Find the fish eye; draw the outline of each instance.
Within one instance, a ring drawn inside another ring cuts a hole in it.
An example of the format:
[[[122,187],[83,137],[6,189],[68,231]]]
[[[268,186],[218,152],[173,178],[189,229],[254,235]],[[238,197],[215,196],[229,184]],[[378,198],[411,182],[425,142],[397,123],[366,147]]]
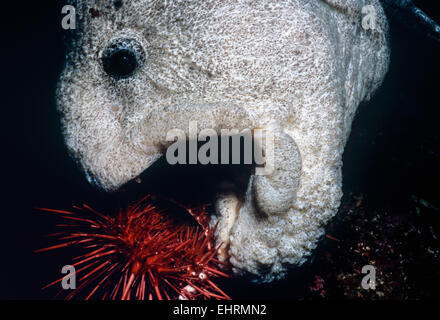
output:
[[[105,50],[102,57],[103,70],[110,76],[116,79],[128,78],[134,75],[139,68],[143,65],[145,58],[144,52],[140,44],[136,41],[132,39],[118,39],[110,44]]]

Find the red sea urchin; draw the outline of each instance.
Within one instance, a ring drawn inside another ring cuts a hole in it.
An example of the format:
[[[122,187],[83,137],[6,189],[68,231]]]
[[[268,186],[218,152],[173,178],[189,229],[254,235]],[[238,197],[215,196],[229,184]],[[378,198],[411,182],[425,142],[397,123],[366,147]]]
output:
[[[73,259],[77,277],[79,277],[79,286],[65,298],[70,299],[87,287],[90,291],[84,299],[96,298],[129,300],[127,299],[230,299],[211,279],[229,275],[219,270],[220,261],[215,259],[218,249],[214,245],[214,229],[209,227],[206,209],[206,205],[186,209],[196,220],[199,225],[193,226],[178,224],[163,210],[159,210],[150,202],[151,198],[147,196],[135,204],[120,210],[116,217],[108,217],[86,205],[75,207],[73,212],[49,209],[39,209],[41,210],[60,214],[63,218],[74,222],[70,224],[58,224],[67,230],[50,235],[57,237],[60,243],[49,247],[37,250],[36,252],[48,251],[64,247],[79,247],[86,252]],[[62,278],[43,287],[46,288],[61,282]]]

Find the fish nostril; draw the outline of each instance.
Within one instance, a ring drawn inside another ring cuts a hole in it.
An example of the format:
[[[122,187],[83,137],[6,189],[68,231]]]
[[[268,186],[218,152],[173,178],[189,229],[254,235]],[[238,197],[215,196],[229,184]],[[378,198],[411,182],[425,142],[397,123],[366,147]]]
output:
[[[103,54],[102,60],[104,71],[110,76],[117,79],[127,78],[133,75],[142,65],[144,61],[144,53],[141,46],[135,41],[131,39],[118,39],[105,50]]]

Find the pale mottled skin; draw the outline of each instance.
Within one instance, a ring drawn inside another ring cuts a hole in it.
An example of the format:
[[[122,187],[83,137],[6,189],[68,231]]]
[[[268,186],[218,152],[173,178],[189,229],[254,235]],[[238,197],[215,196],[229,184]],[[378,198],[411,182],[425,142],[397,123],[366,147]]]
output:
[[[388,67],[389,51],[386,39],[388,30],[386,19],[378,0],[335,0],[245,1],[241,0],[153,1],[141,0],[123,1],[123,6],[116,11],[112,1],[80,1],[76,4],[79,13],[77,34],[60,79],[57,95],[67,145],[92,180],[107,190],[112,190],[137,177],[161,155],[169,144],[165,140],[167,131],[176,128],[188,131],[189,120],[197,120],[200,129],[207,128],[221,129],[270,127],[275,129],[275,173],[270,176],[251,176],[243,204],[234,193],[219,195],[215,220],[220,219],[217,240],[225,243],[219,258],[229,260],[236,274],[247,273],[259,281],[270,281],[283,277],[290,266],[304,264],[323,232],[323,228],[339,207],[341,195],[341,158],[357,106],[370,97],[382,82]],[[145,63],[131,78],[116,80],[104,73],[101,58],[104,51],[115,39],[128,38],[138,42],[145,53]],[[364,30],[361,25],[361,8],[371,3],[377,10],[377,30]],[[99,11],[99,17],[92,18],[89,8]]]

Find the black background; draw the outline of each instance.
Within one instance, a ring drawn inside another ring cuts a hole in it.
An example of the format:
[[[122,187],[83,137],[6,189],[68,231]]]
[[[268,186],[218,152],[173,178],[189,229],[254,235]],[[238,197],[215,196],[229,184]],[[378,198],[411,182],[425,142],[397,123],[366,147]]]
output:
[[[25,4],[20,1],[11,7],[3,6],[1,10],[1,39],[2,145],[1,149],[2,168],[0,214],[0,299],[51,299],[53,291],[40,291],[41,287],[59,276],[61,267],[70,261],[69,253],[34,254],[34,250],[48,245],[43,235],[53,231],[54,219],[33,209],[37,207],[68,208],[75,203],[87,203],[99,208],[109,196],[98,191],[88,184],[80,171],[69,157],[64,146],[54,102],[54,90],[57,78],[62,68],[65,51],[61,24],[61,1],[33,1]],[[389,73],[384,84],[370,103],[360,107],[344,157],[344,194],[365,193],[375,206],[388,206],[405,209],[412,194],[440,207],[439,192],[440,171],[438,162],[440,109],[438,100],[440,67],[440,45],[392,20],[392,60]],[[294,281],[289,278],[290,284],[274,285],[259,288],[242,283],[233,298],[296,298]],[[436,20],[440,22],[440,11],[432,0],[416,2]],[[427,157],[421,148],[428,148],[433,157]],[[439,297],[438,293],[433,292],[432,297]]]

